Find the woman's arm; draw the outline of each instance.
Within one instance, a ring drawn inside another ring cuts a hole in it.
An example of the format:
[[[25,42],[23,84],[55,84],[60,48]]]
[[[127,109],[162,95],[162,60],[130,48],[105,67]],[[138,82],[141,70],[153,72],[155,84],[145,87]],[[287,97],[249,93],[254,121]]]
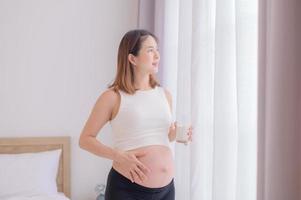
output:
[[[170,143],[171,142],[175,141],[176,137],[176,124],[175,126],[176,122],[173,122],[169,129],[169,134],[168,135]]]
[[[176,122],[173,122],[170,127],[169,129],[168,138],[169,136],[169,141],[171,142],[175,140],[176,136]],[[170,108],[170,112],[172,113],[172,96],[170,92],[168,90],[164,89],[165,90],[165,94],[169,104]]]
[[[113,110],[115,106],[119,101],[118,94],[111,90],[107,90],[98,98],[84,127],[80,136],[79,142],[79,146],[84,149],[98,156],[110,159],[120,164],[120,165],[131,177],[131,181],[133,182],[137,179],[141,179],[141,181],[147,178],[145,174],[149,169],[142,163],[138,159],[138,157],[144,155],[146,152],[138,152],[134,151],[128,152],[116,150],[103,144],[96,139],[96,137],[101,129],[111,118]]]
[[[119,152],[99,142],[96,138],[101,128],[110,120],[113,109],[116,102],[118,102],[118,96],[111,90],[107,90],[98,98],[83,129],[80,136],[79,142],[79,146],[84,149],[96,155],[107,158],[113,160],[118,160]]]

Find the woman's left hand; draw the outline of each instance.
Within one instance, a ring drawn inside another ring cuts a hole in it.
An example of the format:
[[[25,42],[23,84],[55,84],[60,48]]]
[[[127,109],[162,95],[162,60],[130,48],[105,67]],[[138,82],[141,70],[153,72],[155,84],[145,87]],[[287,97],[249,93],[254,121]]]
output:
[[[186,145],[190,142],[192,142],[192,136],[193,132],[191,131],[193,131],[193,127],[191,126],[190,126],[187,132],[188,138],[187,142],[183,143]]]
[[[168,136],[170,141],[172,142],[173,141],[176,139],[176,134],[177,122],[174,122],[170,127]],[[188,138],[186,142],[183,143],[186,145],[190,142],[192,141],[192,134],[193,128],[191,125],[187,131]]]
[[[169,130],[169,134],[168,135],[170,143],[171,142],[175,141],[176,137],[176,132],[177,122],[173,122],[170,127]]]

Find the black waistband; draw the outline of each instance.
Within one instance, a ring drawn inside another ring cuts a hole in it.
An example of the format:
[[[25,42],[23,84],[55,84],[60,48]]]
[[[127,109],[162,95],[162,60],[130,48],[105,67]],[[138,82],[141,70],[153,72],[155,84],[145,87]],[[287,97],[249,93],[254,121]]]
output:
[[[165,186],[156,188],[152,188],[143,186],[136,183],[135,182],[133,183],[127,178],[121,174],[112,167],[109,174],[110,175],[114,177],[117,177],[119,180],[120,181],[126,184],[130,187],[135,189],[136,190],[144,191],[145,192],[156,193],[161,192],[168,189],[173,186],[174,182],[174,179],[172,179],[170,183]]]

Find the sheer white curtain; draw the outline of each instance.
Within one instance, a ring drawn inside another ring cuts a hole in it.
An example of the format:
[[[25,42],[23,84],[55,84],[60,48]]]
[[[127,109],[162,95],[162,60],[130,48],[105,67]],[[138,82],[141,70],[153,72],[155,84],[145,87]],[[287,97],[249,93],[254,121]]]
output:
[[[159,76],[164,87],[170,90],[173,95],[173,104],[175,120],[182,121],[191,121],[194,128],[193,142],[187,146],[175,142],[176,182],[176,200],[256,200],[257,144],[257,32],[257,1],[251,0],[154,0],[153,31],[160,37],[161,60]],[[143,10],[151,2],[140,0],[140,19],[144,17]],[[140,28],[147,28],[146,24],[139,23]]]

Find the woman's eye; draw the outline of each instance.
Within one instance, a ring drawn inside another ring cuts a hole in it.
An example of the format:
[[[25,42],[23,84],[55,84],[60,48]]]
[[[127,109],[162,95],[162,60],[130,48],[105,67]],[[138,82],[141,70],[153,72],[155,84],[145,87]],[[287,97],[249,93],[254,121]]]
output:
[[[156,51],[159,52],[159,49],[148,49],[147,52],[152,52]]]

